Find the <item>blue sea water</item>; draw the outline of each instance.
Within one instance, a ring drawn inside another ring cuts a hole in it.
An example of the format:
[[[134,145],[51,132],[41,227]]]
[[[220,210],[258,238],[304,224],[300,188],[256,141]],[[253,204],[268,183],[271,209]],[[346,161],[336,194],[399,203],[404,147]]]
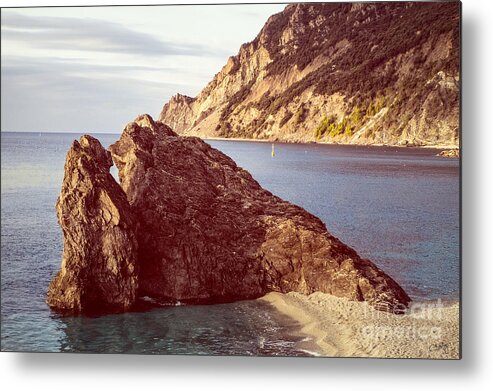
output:
[[[26,133],[1,132],[1,350],[125,353],[266,355],[305,355],[314,346],[300,331],[296,322],[276,312],[270,305],[257,301],[249,301],[209,306],[186,306],[158,308],[148,311],[98,317],[61,317],[50,311],[44,301],[48,283],[59,268],[63,243],[54,208],[62,180],[65,155],[72,141],[81,135],[74,134]],[[397,280],[414,300],[457,300],[459,293],[459,214],[459,160],[436,157],[437,150],[408,148],[276,144],[276,156],[271,158],[271,144],[262,143],[223,141],[208,141],[211,145],[226,153],[256,178],[260,184],[282,198],[300,205],[323,220],[331,233],[357,250],[361,256],[369,258]],[[96,135],[105,147],[115,141],[120,135],[102,134]]]

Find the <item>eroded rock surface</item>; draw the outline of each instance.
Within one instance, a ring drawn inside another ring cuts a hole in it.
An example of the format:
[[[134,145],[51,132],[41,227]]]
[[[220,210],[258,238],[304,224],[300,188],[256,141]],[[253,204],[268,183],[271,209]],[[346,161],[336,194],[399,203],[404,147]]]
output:
[[[58,310],[76,313],[87,312],[125,311],[131,308],[135,302],[138,283],[137,244],[135,233],[137,222],[131,210],[125,194],[110,173],[112,162],[110,153],[103,148],[98,140],[90,136],[82,136],[79,141],[74,141],[66,157],[64,178],[60,195],[56,205],[58,220],[63,231],[64,247],[61,269],[49,286],[47,300],[48,305]]]
[[[437,154],[437,156],[452,158],[458,158],[460,157],[460,153],[459,149],[447,149],[449,150],[444,150]]]
[[[201,302],[212,303],[259,297],[270,291],[284,292],[295,291],[307,294],[320,291],[357,301],[365,300],[381,309],[409,304],[410,298],[396,282],[371,262],[360,258],[356,252],[328,233],[322,221],[299,207],[282,200],[261,187],[248,172],[237,166],[234,161],[198,138],[178,136],[167,126],[144,114],[127,126],[120,139],[109,148],[119,170],[120,182],[140,226],[137,230],[139,273],[139,295],[166,300],[194,303]],[[88,233],[92,236],[97,231],[91,228]],[[68,232],[70,228],[66,223],[63,230]],[[97,228],[105,226],[101,220]],[[79,229],[86,229],[83,223]]]
[[[253,41],[242,45],[198,95],[192,98],[177,94],[164,105],[159,120],[169,125],[180,134],[204,137],[218,137],[306,142],[317,141],[366,145],[370,144],[409,145],[459,145],[460,69],[460,2],[353,2],[299,3],[289,4],[283,11],[271,16]]]

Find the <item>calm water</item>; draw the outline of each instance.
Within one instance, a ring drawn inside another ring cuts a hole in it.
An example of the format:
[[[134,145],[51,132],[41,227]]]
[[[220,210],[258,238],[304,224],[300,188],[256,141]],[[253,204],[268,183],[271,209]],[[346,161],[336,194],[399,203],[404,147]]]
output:
[[[62,237],[56,218],[54,207],[61,185],[65,154],[72,140],[80,135],[1,133],[1,282],[2,350],[71,351],[199,354],[307,355],[306,349],[313,350],[312,343],[303,336],[294,322],[273,310],[269,305],[254,300],[222,305],[159,308],[151,311],[98,317],[60,317],[50,311],[44,302],[47,285],[59,267],[62,249]],[[262,185],[281,197],[299,205],[320,217],[334,235],[353,247],[363,256],[371,259],[396,279],[415,300],[438,299],[457,300],[459,283],[459,161],[435,157],[436,150],[276,144],[276,157],[271,159],[271,144],[243,142],[209,141],[212,145],[230,156],[241,166],[249,170]],[[119,135],[96,135],[106,147],[115,141]]]

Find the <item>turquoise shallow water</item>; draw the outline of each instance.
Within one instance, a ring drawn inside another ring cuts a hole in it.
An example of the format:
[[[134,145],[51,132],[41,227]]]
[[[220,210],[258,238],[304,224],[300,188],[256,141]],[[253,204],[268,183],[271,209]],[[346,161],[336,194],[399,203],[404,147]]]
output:
[[[65,154],[72,140],[80,135],[73,134],[1,133],[1,314],[2,318],[1,341],[2,350],[63,351],[119,353],[290,355],[305,355],[312,345],[300,332],[297,324],[277,312],[267,304],[256,301],[247,301],[222,305],[156,308],[150,311],[98,317],[76,317],[62,318],[51,312],[44,302],[47,285],[60,266],[62,238],[56,219],[54,207],[62,179]],[[413,298],[421,300],[438,299],[457,300],[459,285],[459,161],[435,157],[435,150],[276,144],[276,158],[271,157],[271,144],[244,142],[208,141],[215,147],[223,151],[245,168],[266,188],[285,199],[300,205],[321,218],[332,233],[373,261],[398,280]],[[119,135],[96,135],[106,147],[117,139]]]

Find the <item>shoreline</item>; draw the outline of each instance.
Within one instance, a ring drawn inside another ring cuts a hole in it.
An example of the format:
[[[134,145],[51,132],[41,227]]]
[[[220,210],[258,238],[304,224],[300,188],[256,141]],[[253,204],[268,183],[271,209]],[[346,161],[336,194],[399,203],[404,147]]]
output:
[[[375,143],[376,144],[357,144],[322,141],[305,141],[307,142],[299,141],[279,140],[271,141],[273,140],[257,139],[236,138],[234,137],[230,138],[224,137],[211,137],[191,136],[192,137],[197,137],[205,141],[224,141],[245,142],[264,143],[309,145],[325,145],[344,146],[367,147],[391,147],[407,149],[417,148],[443,150],[460,150],[460,146],[456,145],[399,145]],[[181,136],[190,137],[189,135],[183,135]]]
[[[366,147],[387,147],[409,149],[415,148],[424,149],[449,150],[460,150],[460,146],[456,145],[398,145],[377,143],[373,144],[357,144],[323,141],[300,141],[278,140],[275,141],[262,139],[254,139],[238,138],[234,137],[230,138],[224,137],[206,137],[183,134],[179,134],[180,136],[187,137],[197,137],[205,141],[228,141],[243,142],[266,143],[309,145],[326,145],[343,146]],[[86,130],[88,131],[74,132],[32,131],[2,131],[2,133],[33,134],[64,134],[81,135],[85,134],[104,135],[111,135],[120,136],[122,132],[114,132],[94,131]]]
[[[414,303],[406,315],[396,315],[376,310],[365,302],[356,302],[319,292],[314,293],[308,296],[293,292],[286,294],[272,292],[259,299],[270,304],[278,311],[296,320],[300,325],[302,333],[309,335],[325,357],[409,358],[460,359],[459,324],[459,303],[447,304]]]

